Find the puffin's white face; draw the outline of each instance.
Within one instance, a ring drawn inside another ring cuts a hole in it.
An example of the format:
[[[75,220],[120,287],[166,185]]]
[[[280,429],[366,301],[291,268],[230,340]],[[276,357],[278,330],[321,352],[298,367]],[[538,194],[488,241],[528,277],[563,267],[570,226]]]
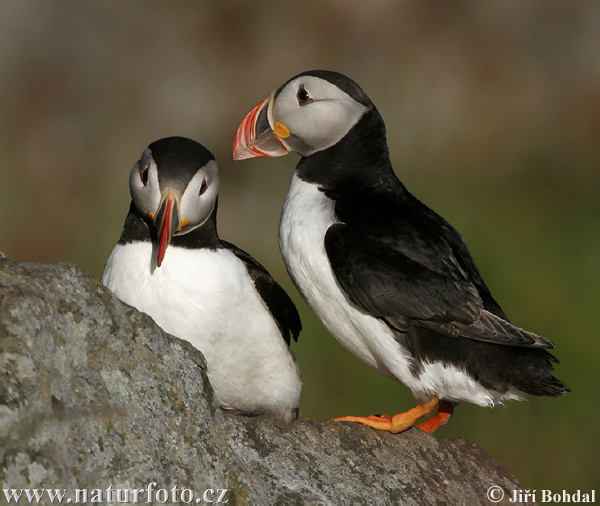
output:
[[[358,121],[367,109],[333,84],[323,79],[312,76],[300,76],[287,84],[274,99],[273,108],[273,130],[277,123],[285,126],[290,133],[288,137],[280,136],[281,142],[290,150],[305,156],[332,146],[341,140]]]
[[[216,161],[211,160],[191,177],[171,171],[161,170],[152,156],[152,152],[149,147],[143,153],[141,158],[131,170],[129,183],[131,196],[135,206],[141,214],[150,218],[155,225],[159,242],[159,251],[157,265],[160,266],[167,246],[173,235],[183,235],[203,225],[213,212],[219,191],[220,183]]]
[[[273,94],[249,112],[239,126],[234,143],[233,154],[234,160],[263,156],[281,156],[292,150],[304,156],[329,148],[341,140],[359,120],[368,109],[334,84],[322,78],[311,75],[300,75],[286,84],[277,95]]]
[[[154,219],[167,194],[178,200],[178,211],[181,217],[181,222],[177,234],[185,234],[202,225],[208,218],[212,212],[219,192],[220,183],[217,163],[213,160],[209,161],[204,167],[200,168],[186,185],[178,180],[169,181],[169,177],[162,177],[162,185],[159,181],[157,164],[154,160],[150,149],[146,149],[141,158],[133,167],[130,174],[130,192],[135,205],[140,212]]]

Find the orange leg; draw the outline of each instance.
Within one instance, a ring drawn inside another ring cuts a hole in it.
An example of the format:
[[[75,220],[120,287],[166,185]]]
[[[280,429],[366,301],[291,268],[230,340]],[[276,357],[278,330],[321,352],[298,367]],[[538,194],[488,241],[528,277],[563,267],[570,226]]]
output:
[[[395,434],[406,430],[411,427],[422,418],[431,414],[435,409],[438,404],[439,400],[435,398],[426,403],[420,403],[415,407],[406,412],[389,417],[385,415],[381,417],[374,416],[364,417],[349,416],[334,419],[334,421],[346,421],[360,423],[378,430],[385,430]]]
[[[447,401],[442,400],[439,404],[436,414],[428,420],[418,425],[419,428],[431,434],[441,426],[448,422],[452,415],[454,410],[454,405]]]

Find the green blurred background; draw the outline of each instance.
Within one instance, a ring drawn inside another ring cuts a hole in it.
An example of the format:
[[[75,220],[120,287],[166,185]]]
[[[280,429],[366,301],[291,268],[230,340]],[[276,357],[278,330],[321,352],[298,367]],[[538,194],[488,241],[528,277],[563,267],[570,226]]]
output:
[[[291,284],[279,255],[277,237],[279,215],[297,156],[231,163],[231,144],[235,129],[246,112],[292,75],[304,70],[326,68],[350,75],[368,93],[386,120],[392,161],[399,177],[413,193],[451,222],[465,237],[488,285],[513,322],[556,341],[557,376],[571,386],[573,393],[561,399],[536,399],[489,409],[461,405],[451,423],[436,433],[439,438],[464,437],[474,440],[514,472],[527,489],[588,489],[600,483],[598,420],[600,289],[600,3],[588,2],[526,1],[478,2],[402,2],[398,0],[273,2],[74,1],[40,2],[6,0],[0,4],[0,250],[13,259],[44,262],[75,261],[100,278],[103,265],[118,238],[129,205],[128,172],[148,143],[165,136],[184,135],[204,143],[218,158],[222,181],[219,222],[221,236],[255,255],[290,293],[301,313],[305,330],[294,349],[303,372],[302,418],[318,418],[400,412],[415,405],[408,389],[380,376],[350,354],[325,331]]]

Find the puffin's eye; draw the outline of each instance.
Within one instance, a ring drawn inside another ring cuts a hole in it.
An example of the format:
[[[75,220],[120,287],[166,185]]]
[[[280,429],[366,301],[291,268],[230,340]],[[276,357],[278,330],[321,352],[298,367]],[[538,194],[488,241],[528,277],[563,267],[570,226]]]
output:
[[[206,180],[203,180],[200,190],[198,195],[201,196],[206,191],[208,186],[206,182]]]
[[[148,181],[148,168],[147,168],[142,172],[140,173],[140,177],[142,182],[144,186],[146,186]]]
[[[300,84],[299,89],[297,93],[297,99],[300,106],[313,102],[313,100],[310,96],[307,90],[305,89],[303,84]]]

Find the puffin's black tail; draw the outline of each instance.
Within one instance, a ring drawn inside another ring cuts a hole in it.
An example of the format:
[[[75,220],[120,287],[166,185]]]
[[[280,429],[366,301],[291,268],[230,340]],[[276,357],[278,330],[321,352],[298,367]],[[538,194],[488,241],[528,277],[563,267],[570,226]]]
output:
[[[524,354],[524,363],[522,365],[524,375],[519,378],[522,381],[515,381],[515,386],[520,390],[530,395],[539,396],[558,397],[572,391],[567,385],[553,376],[553,367],[551,362],[559,364],[559,360],[546,350],[532,350]],[[521,353],[526,350],[520,350]],[[529,353],[532,356],[528,357]]]
[[[558,363],[557,359],[545,349],[502,345],[465,338],[450,338],[423,327],[411,325],[402,339],[414,358],[413,369],[417,378],[421,371],[421,364],[429,362],[440,361],[464,370],[484,387],[503,394],[513,388],[530,395],[558,397],[571,390],[566,384],[555,378],[552,362]]]

